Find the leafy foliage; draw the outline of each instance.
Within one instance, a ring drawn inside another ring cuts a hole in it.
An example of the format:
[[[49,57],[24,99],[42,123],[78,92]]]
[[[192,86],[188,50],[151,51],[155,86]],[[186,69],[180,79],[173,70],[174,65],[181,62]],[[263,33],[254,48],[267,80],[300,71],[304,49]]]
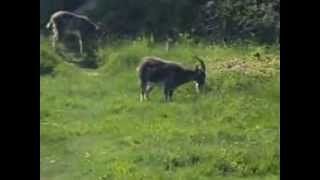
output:
[[[115,34],[127,37],[131,37],[143,34],[151,34],[157,39],[162,39],[168,36],[175,36],[180,33],[185,33],[197,35],[203,38],[215,41],[232,41],[251,38],[264,42],[274,42],[279,40],[280,26],[280,0],[214,0],[210,1],[202,0],[145,0],[141,1],[131,0],[98,0],[97,8],[89,12],[88,15],[97,21],[104,23]],[[84,0],[57,1],[46,0],[41,1],[40,16],[40,24],[43,24],[50,14],[56,10],[61,9],[71,10],[81,4]]]

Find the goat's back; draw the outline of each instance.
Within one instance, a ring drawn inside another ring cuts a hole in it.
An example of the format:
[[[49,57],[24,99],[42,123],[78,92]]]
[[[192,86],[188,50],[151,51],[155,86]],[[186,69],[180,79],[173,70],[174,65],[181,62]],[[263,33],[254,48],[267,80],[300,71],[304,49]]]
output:
[[[181,68],[181,65],[172,62],[167,60],[162,59],[158,57],[145,57],[142,59],[142,63],[138,66],[136,70],[139,72],[140,72],[147,69],[152,69],[156,68],[159,69],[171,67],[172,68]]]
[[[144,57],[142,63],[138,66],[137,70],[140,78],[141,80],[150,81],[155,81],[153,82],[161,81],[172,74],[184,70],[181,65],[156,57]]]
[[[58,11],[56,12],[53,14],[52,14],[50,19],[53,20],[63,19],[67,20],[72,19],[81,19],[89,21],[91,20],[86,16],[81,15],[77,14],[67,11]]]
[[[51,16],[50,21],[55,24],[58,29],[59,32],[70,31],[72,31],[77,30],[82,32],[83,33],[87,33],[87,35],[97,30],[98,26],[89,19],[88,17],[81,15],[76,14],[71,12],[65,11],[58,11]]]

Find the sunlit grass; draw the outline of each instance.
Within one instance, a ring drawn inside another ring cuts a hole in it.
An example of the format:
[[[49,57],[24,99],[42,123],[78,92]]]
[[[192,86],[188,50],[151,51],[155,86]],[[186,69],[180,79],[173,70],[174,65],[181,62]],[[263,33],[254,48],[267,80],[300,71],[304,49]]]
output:
[[[279,179],[279,70],[280,64],[278,47],[250,44],[226,45],[197,45],[181,42],[167,52],[162,44],[154,44],[145,38],[139,40],[113,43],[99,49],[98,56],[102,62],[98,69],[86,69],[66,62],[66,57],[62,57],[53,52],[46,41],[42,42],[40,55],[43,62],[55,61],[50,66],[54,72],[40,76],[41,90],[40,98],[41,108],[41,177],[51,180],[126,179],[237,179]],[[151,55],[167,58],[192,68],[196,62],[192,59],[193,55],[202,56],[208,68],[208,80],[205,92],[200,95],[195,94],[194,85],[190,82],[176,90],[173,103],[164,103],[162,90],[158,88],[153,91],[149,102],[139,102],[139,86],[135,68],[139,64],[142,57]],[[255,59],[256,52],[261,54],[261,60]]]

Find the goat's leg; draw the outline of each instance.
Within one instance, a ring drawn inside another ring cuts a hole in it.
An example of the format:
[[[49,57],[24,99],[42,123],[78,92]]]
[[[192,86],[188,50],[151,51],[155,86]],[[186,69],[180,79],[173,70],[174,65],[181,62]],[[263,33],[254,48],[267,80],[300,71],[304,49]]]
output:
[[[53,24],[53,28],[52,29],[53,33],[52,40],[52,45],[53,49],[57,50],[56,49],[56,45],[59,39],[59,33],[55,24]]]
[[[56,49],[56,39],[54,35],[52,37],[52,45],[53,49]]]
[[[170,81],[167,81],[164,85],[165,100],[168,102],[172,100],[173,90],[174,92],[175,86],[171,85],[174,84]]]
[[[80,54],[83,55],[83,43],[81,35],[79,33],[79,42],[80,50]]]
[[[172,101],[173,91],[174,90],[169,90],[168,94],[169,93],[168,95],[169,97],[169,101]]]
[[[79,31],[78,33],[77,31],[76,35],[78,39],[78,42],[80,51],[80,55],[83,55],[83,42],[82,37]]]
[[[142,102],[145,98],[146,84],[145,82],[141,82],[141,88],[140,101]]]
[[[165,101],[168,102],[170,101],[170,89],[166,87],[164,89]]]
[[[149,96],[149,95],[153,88],[153,85],[149,83],[149,85],[148,83],[146,89],[145,93],[145,97],[148,101],[150,99]]]
[[[58,34],[57,33],[53,35],[52,38],[52,46],[55,51],[57,48],[56,43],[57,45],[58,39]]]

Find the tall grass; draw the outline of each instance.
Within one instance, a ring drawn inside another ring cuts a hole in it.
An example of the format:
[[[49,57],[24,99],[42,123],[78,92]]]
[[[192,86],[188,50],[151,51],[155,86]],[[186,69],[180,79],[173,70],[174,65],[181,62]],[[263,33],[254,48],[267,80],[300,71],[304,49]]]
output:
[[[279,66],[279,48],[253,44],[213,45],[189,43],[185,41],[181,41],[166,52],[163,44],[155,43],[146,37],[132,41],[120,41],[107,44],[98,50],[98,57],[102,63],[98,69],[84,69],[67,62],[66,57],[62,57],[53,52],[44,41],[41,45],[40,58],[45,62],[56,61],[52,68],[55,76],[40,76],[41,89],[41,176],[45,179],[69,180],[76,179],[90,180],[115,179],[252,179],[279,179]],[[151,101],[139,103],[139,85],[135,69],[142,57],[151,55],[158,56],[178,62],[192,68],[195,63],[191,56],[196,55],[203,57],[208,68],[208,78],[205,92],[199,95],[195,94],[193,84],[189,83],[179,88],[175,93],[173,103],[164,103],[162,89],[155,89],[151,94]],[[260,53],[262,58],[257,59],[254,55]]]

